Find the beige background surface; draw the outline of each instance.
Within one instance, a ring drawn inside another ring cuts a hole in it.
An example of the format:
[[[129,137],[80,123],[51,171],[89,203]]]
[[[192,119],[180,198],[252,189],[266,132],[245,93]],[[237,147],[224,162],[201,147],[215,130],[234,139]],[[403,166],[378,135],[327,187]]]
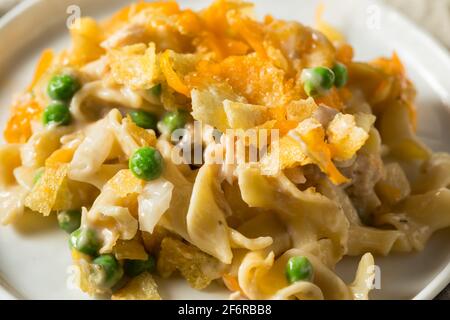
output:
[[[431,34],[448,48],[450,49],[450,0],[382,0],[387,4],[395,7],[415,21],[431,33]],[[0,15],[7,11],[10,8],[22,0],[0,0]]]
[[[409,17],[425,29],[450,50],[450,0],[382,0],[387,4],[396,8],[401,12]],[[0,0],[0,17],[12,7],[22,0]],[[444,300],[450,300],[450,285],[435,299]]]
[[[408,16],[430,32],[431,33],[448,48],[450,49],[450,0],[382,0],[386,3],[395,7],[400,11]]]

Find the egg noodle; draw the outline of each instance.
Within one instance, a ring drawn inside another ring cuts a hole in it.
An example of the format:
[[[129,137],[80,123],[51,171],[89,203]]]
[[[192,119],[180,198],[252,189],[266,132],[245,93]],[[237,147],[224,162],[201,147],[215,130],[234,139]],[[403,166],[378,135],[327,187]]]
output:
[[[416,138],[415,89],[397,55],[368,62],[354,62],[352,48],[341,34],[323,21],[319,9],[316,30],[296,22],[278,20],[268,15],[257,21],[251,3],[229,0],[218,0],[199,12],[180,8],[176,2],[138,2],[124,8],[102,23],[84,16],[71,27],[72,47],[59,53],[44,50],[30,86],[15,98],[4,134],[7,144],[0,146],[0,221],[7,225],[30,214],[56,215],[61,226],[71,232],[70,240],[77,285],[86,293],[121,299],[161,299],[153,274],[165,278],[181,274],[194,289],[204,289],[213,282],[226,286],[236,299],[367,299],[375,278],[374,255],[422,250],[433,232],[450,226],[450,155],[432,152]],[[353,283],[345,283],[334,271],[336,264],[345,256],[361,256]],[[71,223],[77,211],[82,220]]]

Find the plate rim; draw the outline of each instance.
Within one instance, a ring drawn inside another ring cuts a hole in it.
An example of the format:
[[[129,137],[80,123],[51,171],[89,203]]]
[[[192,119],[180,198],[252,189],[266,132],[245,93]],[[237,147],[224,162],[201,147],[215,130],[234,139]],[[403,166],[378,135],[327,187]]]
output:
[[[382,8],[382,10],[396,19],[398,23],[408,28],[418,36],[422,42],[422,44],[427,46],[445,62],[445,68],[450,71],[450,52],[427,31],[415,23],[398,10],[383,3],[379,0],[366,1],[369,3],[374,3]],[[423,288],[411,300],[430,300],[435,298],[450,282],[450,259],[446,266]],[[24,0],[15,6],[0,18],[0,31],[8,27],[8,25],[25,13],[46,0]],[[15,300],[21,298],[14,293],[14,288],[8,289],[9,286],[0,273],[0,300]],[[443,92],[439,92],[444,95],[441,97],[450,109],[450,92]]]

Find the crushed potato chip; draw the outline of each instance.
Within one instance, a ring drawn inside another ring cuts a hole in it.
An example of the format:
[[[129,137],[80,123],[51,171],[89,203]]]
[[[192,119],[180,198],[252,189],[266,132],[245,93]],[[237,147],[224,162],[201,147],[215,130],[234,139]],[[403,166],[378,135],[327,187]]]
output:
[[[332,157],[339,161],[343,161],[351,159],[364,144],[369,136],[365,130],[357,126],[354,115],[338,113],[330,123],[326,131],[330,148],[332,151]]]
[[[100,57],[104,52],[100,45],[103,40],[104,35],[101,28],[94,19],[85,17],[77,20],[70,29],[72,40],[72,49],[70,53],[70,61],[75,65],[83,65]]]
[[[68,179],[64,179],[59,188],[58,191],[52,210],[64,210],[73,209],[74,197],[72,190],[70,188]]]
[[[177,92],[182,94],[190,98],[190,89],[185,82],[184,78],[188,73],[193,72],[198,61],[200,57],[196,55],[192,54],[184,54],[176,53],[171,50],[167,50],[160,56],[160,67],[163,74],[169,86]]]
[[[155,47],[154,43],[150,43],[148,47],[143,44],[130,45],[119,49],[114,49],[108,52],[108,56],[110,60],[111,72],[113,79],[118,83],[136,90],[144,90],[149,89],[155,85],[159,73],[156,58]]]
[[[231,24],[231,26],[235,31],[241,35],[241,36],[252,48],[261,58],[266,59],[268,58],[267,52],[263,42],[264,40],[264,34],[262,26],[252,19],[241,14],[235,11],[231,11],[228,15],[228,20]]]
[[[108,180],[107,186],[112,189],[119,198],[124,198],[131,194],[136,193],[140,193],[144,185],[144,181],[138,178],[128,169],[124,169],[119,171],[109,182]]]
[[[118,30],[131,20],[135,16],[143,11],[156,11],[160,12],[164,14],[173,14],[179,12],[179,8],[177,3],[172,1],[168,2],[145,2],[141,1],[139,2],[133,3],[123,8],[117,12],[110,18],[103,23],[103,26],[107,34],[111,34]]]
[[[136,237],[131,240],[117,240],[117,241],[113,249],[116,258],[120,260],[126,259],[135,260],[147,260],[148,256],[142,243],[141,238]]]
[[[125,131],[129,133],[132,138],[136,141],[138,145],[142,147],[145,146],[155,146],[156,142],[156,136],[154,131],[152,130],[146,130],[138,126],[134,123],[129,115],[127,117],[123,119],[123,126]]]
[[[237,102],[234,102],[226,99],[223,103],[224,109],[227,116],[229,127],[236,129],[247,129],[255,127],[264,123],[269,120],[269,114],[268,107]]]
[[[147,251],[153,254],[155,254],[159,252],[161,247],[161,243],[164,238],[169,237],[173,237],[177,238],[177,236],[166,229],[158,225],[156,225],[151,234],[148,232],[142,231],[141,233],[144,246]]]
[[[270,175],[275,175],[281,170],[295,167],[299,165],[305,165],[312,162],[306,155],[300,145],[298,141],[289,136],[284,136],[279,140],[279,144],[277,148],[279,153],[275,152],[272,146],[271,152],[264,156],[261,162],[261,167],[264,172]],[[278,157],[279,161],[275,161]]]
[[[116,138],[117,144],[126,156],[130,157],[136,149],[146,146],[154,146],[156,142],[156,138],[155,134],[153,130],[146,130],[137,126],[132,120],[130,116],[123,118],[121,114],[118,109],[113,109],[108,113],[107,118],[113,130],[114,134]]]
[[[225,266],[216,259],[206,254],[193,246],[168,237],[164,239],[161,244],[161,250],[158,258],[157,269],[160,275],[164,277],[169,277],[177,269],[193,288],[198,289],[202,289],[208,286],[212,281],[221,277]]]
[[[327,93],[319,96],[315,97],[315,101],[318,105],[323,104],[329,107],[333,108],[337,110],[342,110],[344,107],[344,103],[339,92],[336,88],[331,88]]]
[[[294,120],[299,122],[304,120],[312,116],[314,112],[318,109],[318,105],[315,103],[314,99],[310,97],[309,99],[292,101],[286,106],[287,120]]]
[[[358,112],[354,114],[355,122],[356,126],[362,128],[364,131],[369,132],[374,124],[377,118],[373,115],[368,113]]]
[[[197,77],[208,79],[219,79],[229,84],[237,94],[246,98],[248,102],[252,104],[269,106],[282,105],[286,102],[286,91],[287,85],[284,79],[285,74],[282,70],[274,66],[271,62],[260,57],[254,54],[250,54],[245,56],[232,56],[225,59],[219,63],[200,63],[198,66],[198,73]]]
[[[221,0],[212,2],[211,5],[204,9],[200,14],[206,25],[210,29],[214,30],[215,33],[222,35],[227,31],[228,31],[230,26],[228,18],[228,12],[233,11],[237,12],[241,15],[245,15],[249,16],[252,15],[253,11],[254,4],[249,2],[237,1],[227,1]]]
[[[160,296],[157,289],[157,285],[150,273],[144,272],[129,281],[124,287],[120,289],[112,295],[112,300],[161,300]]]
[[[225,83],[219,84],[209,84],[206,88],[192,90],[191,94],[192,100],[192,115],[194,119],[205,123],[217,128],[222,131],[225,131],[229,126],[227,117],[223,105],[224,100],[240,101],[244,102],[242,97],[238,96],[229,85]]]
[[[89,276],[91,272],[90,264],[89,264],[88,260],[86,260],[82,258],[83,259],[74,260],[75,264],[74,266],[76,271],[75,277],[76,285],[84,292],[92,296],[97,294],[102,293],[90,280],[89,282]]]
[[[95,284],[92,280],[92,276],[94,269],[94,265],[91,263],[93,258],[88,255],[79,252],[79,251],[72,249],[71,254],[72,252],[73,265],[71,266],[72,276],[70,280],[84,292],[92,296],[105,296],[111,294],[111,290],[107,288],[103,288]]]
[[[66,189],[67,185],[65,182],[68,170],[68,164],[58,164],[60,165],[46,167],[44,173],[28,196],[25,199],[25,206],[34,211],[41,213],[45,216],[48,216],[55,207],[55,203],[60,207],[64,207],[68,201],[70,202],[70,192]]]
[[[317,164],[322,171],[327,174],[333,183],[340,184],[348,181],[349,180],[340,173],[332,161],[330,149],[325,140],[325,133],[321,124],[313,118],[308,118],[300,123],[291,136],[300,142],[303,142],[305,146],[304,151],[312,161],[313,163]]]

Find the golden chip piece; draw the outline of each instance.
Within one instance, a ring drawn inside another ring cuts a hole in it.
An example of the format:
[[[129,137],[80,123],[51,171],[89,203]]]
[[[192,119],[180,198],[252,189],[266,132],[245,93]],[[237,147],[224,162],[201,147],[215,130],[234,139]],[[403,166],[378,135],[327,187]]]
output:
[[[293,138],[289,136],[285,136],[280,139],[277,147],[272,146],[271,152],[264,156],[261,161],[261,167],[264,172],[269,175],[276,175],[281,170],[295,167],[301,165],[305,165],[310,163],[313,161],[307,157],[298,141]],[[275,151],[275,147],[276,148],[278,152]]]
[[[340,161],[350,160],[355,154],[365,143],[369,136],[365,130],[357,126],[354,115],[338,113],[330,123],[326,131],[333,159]]]
[[[163,239],[157,265],[157,270],[161,276],[167,278],[177,269],[193,288],[200,290],[206,288],[212,281],[221,277],[224,271],[224,265],[214,258],[206,254],[193,246],[168,237]]]
[[[140,238],[136,237],[131,240],[117,240],[117,241],[113,249],[115,256],[118,260],[128,259],[133,260],[147,260],[148,256],[142,243]]]
[[[169,231],[163,227],[156,225],[151,234],[148,232],[142,231],[141,234],[143,242],[143,244],[146,250],[150,253],[155,254],[160,251],[161,245],[162,240],[167,237],[178,237],[174,234],[173,234]]]
[[[76,285],[84,292],[90,295],[95,295],[101,292],[89,281],[89,275],[91,271],[90,267],[91,257],[80,252],[72,248],[71,252],[75,270],[74,278],[73,279]]]
[[[256,105],[237,102],[226,100],[223,103],[224,109],[227,116],[228,122],[230,127],[236,129],[247,129],[255,127],[264,123],[270,120],[269,108],[265,106]]]
[[[100,27],[94,19],[85,17],[87,18],[82,18],[76,21],[70,29],[72,40],[72,49],[70,53],[70,62],[76,65],[82,65],[91,61],[98,59],[104,52],[103,48],[101,48],[100,44],[103,40],[104,35]]]
[[[31,192],[25,199],[25,206],[34,211],[41,213],[45,216],[48,216],[54,208],[56,203],[58,203],[58,207],[64,207],[66,203],[69,203],[71,194],[68,190],[62,190],[67,188],[67,184],[65,182],[68,170],[68,164],[60,164],[46,167],[42,176]]]
[[[164,76],[166,80],[168,85],[175,91],[188,97],[190,96],[190,89],[185,82],[184,77],[195,70],[195,67],[200,59],[202,58],[201,55],[193,54],[185,54],[177,53],[172,50],[166,50],[160,57],[160,65],[161,71]]]
[[[291,135],[292,137],[296,137],[296,140],[300,140],[299,143],[303,142],[305,146],[305,152],[310,159],[325,173],[327,174],[331,181],[335,184],[339,184],[348,182],[347,178],[341,174],[332,161],[330,148],[329,147],[325,140],[325,133],[321,124],[313,118],[308,118],[300,123],[299,125]]]
[[[237,94],[246,98],[248,103],[259,105],[273,106],[286,104],[286,94],[287,87],[283,70],[277,68],[267,60],[255,54],[251,54],[244,56],[232,56],[227,58],[216,64],[210,63],[199,64],[198,78],[206,79],[210,78],[227,82]]]
[[[215,127],[224,132],[229,126],[227,115],[224,109],[223,102],[225,100],[244,102],[246,100],[235,93],[229,84],[225,83],[213,83],[204,88],[192,90],[191,94],[192,102],[192,115],[194,119]]]
[[[112,300],[162,300],[157,290],[157,285],[150,273],[145,272],[130,280],[125,287],[122,288],[112,295]]]
[[[116,50],[112,50],[108,52],[108,56],[111,62],[111,70],[112,76],[116,82],[136,90],[144,90],[149,89],[155,85],[158,74],[158,68],[156,62],[155,46],[154,43],[150,43],[148,47],[143,44],[130,45]]]
[[[156,144],[156,136],[154,131],[152,130],[146,130],[138,126],[134,123],[129,115],[127,115],[127,117],[121,121],[126,132],[128,132],[133,139],[138,145],[142,147],[145,146],[155,146]]]
[[[318,109],[318,107],[313,98],[309,97],[308,99],[292,101],[286,106],[287,119],[300,122],[312,116],[314,112]]]
[[[144,181],[134,176],[132,172],[127,169],[125,169],[118,172],[112,179],[108,181],[107,186],[113,190],[119,198],[125,198],[130,194],[137,193],[141,193],[144,185]]]

